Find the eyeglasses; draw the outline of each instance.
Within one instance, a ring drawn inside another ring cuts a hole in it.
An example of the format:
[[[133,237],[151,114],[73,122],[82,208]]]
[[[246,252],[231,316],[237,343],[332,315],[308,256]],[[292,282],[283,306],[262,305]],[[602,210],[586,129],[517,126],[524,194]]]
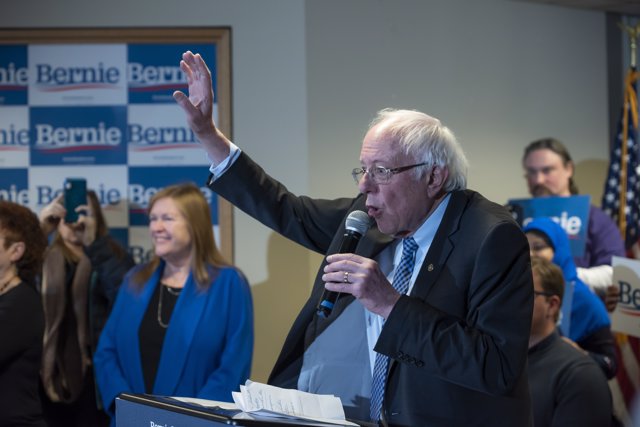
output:
[[[554,293],[546,291],[538,291],[534,290],[533,293],[534,293],[534,297],[540,296],[544,296],[549,297],[555,295]]]
[[[533,252],[540,252],[546,249],[549,249],[550,247],[550,246],[543,244],[532,244],[534,245],[530,245],[530,251]]]
[[[352,176],[357,185],[366,173],[367,173],[375,184],[388,184],[392,176],[399,173],[421,166],[429,164],[425,162],[422,163],[394,168],[388,168],[381,166],[374,166],[368,169],[362,167],[352,169]]]

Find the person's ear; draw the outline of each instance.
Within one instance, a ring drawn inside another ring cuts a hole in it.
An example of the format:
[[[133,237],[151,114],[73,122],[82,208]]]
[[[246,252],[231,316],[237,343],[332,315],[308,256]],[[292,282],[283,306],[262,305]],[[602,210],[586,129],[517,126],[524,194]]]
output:
[[[9,246],[10,261],[15,263],[16,262],[21,259],[25,252],[26,247],[24,242],[14,242]]]
[[[438,196],[441,192],[443,188],[448,177],[448,168],[446,167],[436,165],[432,167],[427,178],[428,185],[427,190],[429,197],[434,197]]]
[[[570,173],[570,177],[572,177],[574,176],[575,168],[573,161],[569,161],[566,166]]]
[[[548,309],[550,314],[555,318],[560,311],[561,311],[561,307],[562,303],[560,297],[556,295],[552,295],[547,297]]]

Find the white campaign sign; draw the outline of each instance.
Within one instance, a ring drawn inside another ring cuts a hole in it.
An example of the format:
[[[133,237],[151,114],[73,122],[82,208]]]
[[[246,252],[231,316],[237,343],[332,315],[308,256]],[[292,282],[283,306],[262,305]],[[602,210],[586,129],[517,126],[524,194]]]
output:
[[[612,330],[640,338],[640,260],[636,260],[614,256],[612,260],[613,272],[613,282],[620,288],[620,297],[615,310],[612,314]]]

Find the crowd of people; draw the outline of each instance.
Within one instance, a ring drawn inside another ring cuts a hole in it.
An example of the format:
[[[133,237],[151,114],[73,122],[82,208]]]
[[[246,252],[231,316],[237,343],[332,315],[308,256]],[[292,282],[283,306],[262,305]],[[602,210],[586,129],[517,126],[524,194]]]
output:
[[[27,208],[12,202],[0,201],[0,338],[3,343],[0,353],[0,426],[115,426],[114,399],[121,392],[187,396],[231,401],[231,392],[248,379],[253,355],[253,309],[249,284],[241,272],[223,259],[214,242],[209,205],[198,187],[187,183],[165,187],[152,198],[148,208],[153,257],[149,262],[135,266],[130,254],[111,236],[96,193],[88,190],[86,203],[78,206],[78,221],[68,224],[62,195],[43,208],[38,216]]]
[[[348,418],[383,425],[616,426],[607,379],[615,376],[617,365],[609,315],[618,297],[612,282],[611,256],[624,256],[624,244],[612,221],[594,205],[590,207],[585,255],[572,257],[566,232],[555,221],[540,216],[521,227],[506,209],[467,187],[467,159],[453,133],[437,119],[415,110],[382,109],[369,126],[362,142],[358,167],[352,170],[357,196],[328,200],[293,194],[222,133],[213,120],[212,76],[200,55],[185,52],[180,65],[188,80],[188,93],[173,94],[211,161],[208,186],[235,206],[287,238],[325,256],[308,299],[293,324],[267,382],[275,386],[340,397]],[[151,260],[139,265],[110,234],[96,193],[89,191],[75,223],[67,223],[62,195],[43,208],[38,215],[17,204],[0,200],[0,401],[0,426],[104,426],[115,423],[115,398],[122,392],[196,397],[225,401],[249,378],[253,352],[253,310],[250,286],[243,273],[225,260],[215,245],[209,205],[197,186],[183,182],[157,191],[148,204],[149,234],[153,248]],[[527,145],[522,162],[531,197],[578,195],[573,179],[574,165],[567,149],[556,139],[546,138]],[[346,219],[354,211],[363,211],[373,220],[355,250],[341,254]],[[318,316],[316,306],[326,291],[339,295],[328,316]]]

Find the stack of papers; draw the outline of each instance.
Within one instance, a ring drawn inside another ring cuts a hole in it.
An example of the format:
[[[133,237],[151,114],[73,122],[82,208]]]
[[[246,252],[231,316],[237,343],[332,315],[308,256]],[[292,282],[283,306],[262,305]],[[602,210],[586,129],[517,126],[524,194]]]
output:
[[[285,389],[247,380],[245,384],[240,386],[240,392],[233,392],[232,396],[235,404],[189,398],[173,398],[181,401],[198,404],[207,407],[216,407],[228,410],[236,409],[252,415],[304,420],[334,425],[358,427],[358,424],[346,421],[344,411],[340,399],[332,395],[319,395],[291,389]]]

